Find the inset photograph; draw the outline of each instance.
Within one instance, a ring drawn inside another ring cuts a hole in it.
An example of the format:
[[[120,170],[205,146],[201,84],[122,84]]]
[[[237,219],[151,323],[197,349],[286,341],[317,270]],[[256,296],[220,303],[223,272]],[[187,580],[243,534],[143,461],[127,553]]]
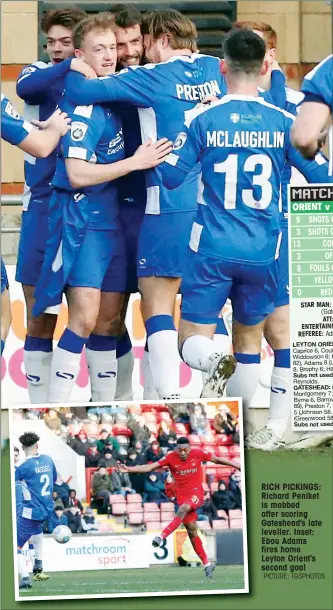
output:
[[[238,399],[208,401],[199,399],[192,402],[136,402],[98,406],[91,404],[75,407],[57,407],[19,408],[9,411],[10,423],[11,465],[16,601],[26,600],[119,597],[140,597],[183,594],[248,593],[248,577],[244,456],[241,405]],[[119,570],[115,578],[110,578],[110,570]]]

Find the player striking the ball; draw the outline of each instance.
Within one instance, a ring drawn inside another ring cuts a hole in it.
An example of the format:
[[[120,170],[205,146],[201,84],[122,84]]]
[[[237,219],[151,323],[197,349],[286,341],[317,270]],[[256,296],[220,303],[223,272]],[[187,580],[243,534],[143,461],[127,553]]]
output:
[[[26,432],[19,437],[26,459],[15,471],[15,482],[22,481],[23,495],[22,509],[17,519],[17,536],[18,570],[20,580],[19,589],[31,588],[32,584],[26,565],[22,550],[26,542],[33,536],[35,555],[35,561],[33,571],[35,580],[44,580],[49,577],[43,573],[42,557],[43,535],[42,523],[49,518],[54,506],[52,497],[53,487],[57,477],[57,471],[53,461],[49,456],[38,452],[38,435],[32,432]]]
[[[230,466],[240,470],[240,465],[232,461],[213,455],[209,452],[201,449],[192,449],[186,436],[177,439],[177,449],[169,453],[158,461],[154,463],[129,467],[124,465],[119,466],[119,472],[138,473],[148,473],[165,467],[169,468],[174,479],[176,491],[176,498],[179,508],[175,517],[162,532],[160,536],[156,536],[152,543],[155,548],[162,545],[164,540],[183,523],[186,529],[195,552],[203,563],[206,577],[211,578],[216,565],[211,564],[203,547],[202,542],[198,534],[196,522],[197,518],[196,510],[204,503],[204,492],[202,482],[201,466],[203,462],[212,462],[216,464]]]

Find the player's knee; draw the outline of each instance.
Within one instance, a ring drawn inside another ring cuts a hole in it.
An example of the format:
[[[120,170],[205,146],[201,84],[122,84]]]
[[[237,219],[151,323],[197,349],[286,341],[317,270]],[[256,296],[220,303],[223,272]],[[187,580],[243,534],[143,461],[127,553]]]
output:
[[[97,314],[94,310],[90,311],[82,311],[76,316],[75,321],[75,328],[76,326],[75,332],[81,336],[85,337],[90,335],[95,328],[97,320]]]
[[[287,349],[289,346],[289,318],[288,313],[283,311],[279,312],[276,310],[267,320],[265,327],[265,333],[264,331],[265,338],[273,350],[283,349]]]

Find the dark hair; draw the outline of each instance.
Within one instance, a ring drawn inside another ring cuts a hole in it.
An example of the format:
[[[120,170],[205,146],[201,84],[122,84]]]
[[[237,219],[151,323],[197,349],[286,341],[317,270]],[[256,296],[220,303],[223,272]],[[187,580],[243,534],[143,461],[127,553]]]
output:
[[[64,8],[60,9],[52,9],[43,14],[41,22],[41,29],[46,35],[53,25],[59,25],[69,29],[73,30],[76,25],[83,19],[87,17],[87,13],[83,10],[78,8]]]
[[[189,440],[185,437],[179,437],[177,440],[177,445],[180,445],[189,444]]]
[[[142,14],[134,5],[130,4],[118,4],[114,6],[111,6],[110,11],[114,16],[116,25],[121,28],[127,28],[142,24]]]
[[[224,53],[224,57],[232,72],[237,73],[244,73],[248,75],[253,74],[259,74],[266,52],[266,45],[264,40],[258,35],[251,30],[245,29],[233,29],[225,38],[223,43]]]
[[[19,452],[20,451],[18,447],[16,446],[14,446],[14,452]]]
[[[36,444],[40,439],[38,435],[33,432],[26,432],[20,436],[19,439],[20,443],[22,444],[23,448],[27,448],[32,446]]]
[[[71,489],[70,488],[69,493],[74,492],[76,495],[76,490],[75,489]]]

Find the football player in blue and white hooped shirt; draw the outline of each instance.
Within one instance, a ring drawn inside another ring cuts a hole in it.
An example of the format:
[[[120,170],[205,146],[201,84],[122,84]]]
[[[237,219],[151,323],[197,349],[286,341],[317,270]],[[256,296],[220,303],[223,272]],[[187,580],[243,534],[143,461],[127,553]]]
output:
[[[48,156],[56,147],[61,136],[64,135],[69,128],[70,121],[65,113],[57,111],[52,115],[46,123],[37,123],[44,128],[40,131],[33,126],[29,121],[25,120],[13,106],[9,100],[1,92],[1,135],[2,139],[9,143],[18,147],[27,153],[33,154],[37,157],[44,158]],[[4,263],[1,257],[1,355],[3,352],[5,342],[11,323],[11,314],[8,279]]]
[[[190,244],[182,286],[183,297],[179,335],[179,347],[183,360],[193,368],[208,372],[210,377],[204,389],[204,396],[221,396],[228,377],[227,396],[242,396],[244,408],[248,410],[259,380],[261,340],[266,317],[273,312],[279,277],[278,259],[281,240],[281,231],[279,202],[280,182],[286,159],[302,171],[306,161],[291,145],[289,133],[294,117],[286,111],[268,103],[259,96],[257,90],[260,74],[267,70],[267,64],[264,60],[266,48],[262,39],[252,30],[235,30],[226,38],[224,69],[229,93],[210,107],[193,110],[189,115],[172,153],[161,168],[164,184],[170,188],[177,188],[197,161],[201,163],[203,188],[199,202],[197,217],[192,229]],[[212,340],[218,316],[228,296],[233,306],[233,344],[237,367],[233,375],[235,363],[232,357],[217,354]],[[317,180],[323,182],[327,179],[327,168],[312,161]]]
[[[130,67],[111,78],[100,81],[88,81],[76,74],[70,73],[66,78],[66,93],[73,101],[85,103],[120,101],[126,101],[138,106],[143,139],[165,136],[174,141],[182,127],[186,111],[190,110],[207,95],[221,95],[225,90],[224,78],[220,75],[220,58],[196,54],[196,30],[194,24],[185,16],[174,10],[159,10],[144,16],[143,26],[146,60],[153,62],[144,66]],[[196,208],[199,169],[198,165],[188,175],[185,183],[172,193],[163,188],[159,169],[146,173],[147,204],[139,238],[138,261],[139,286],[142,297],[142,309],[148,338],[149,360],[154,384],[160,398],[179,396],[179,359],[177,351],[177,334],[173,319],[175,302],[184,268],[185,253]]]
[[[17,529],[18,571],[20,579],[20,588],[31,588],[31,582],[22,549],[27,541],[33,536],[35,555],[34,573],[38,580],[45,580],[42,567],[43,553],[43,534],[42,523],[49,518],[52,513],[54,505],[52,494],[57,475],[57,471],[53,461],[48,455],[39,454],[38,447],[39,436],[33,432],[24,432],[19,439],[27,459],[19,466],[15,468],[15,483],[21,482],[23,495],[21,502],[20,513],[17,517]]]
[[[48,402],[68,402],[79,371],[82,349],[87,344],[86,356],[88,364],[93,401],[102,402],[114,399],[116,383],[116,341],[111,329],[114,319],[118,317],[126,285],[126,259],[124,251],[124,238],[118,216],[118,195],[116,179],[133,171],[154,167],[161,162],[173,146],[165,139],[156,143],[144,143],[131,158],[124,159],[124,144],[121,121],[117,115],[106,106],[79,106],[68,102],[66,90],[60,106],[66,109],[72,119],[71,132],[62,140],[52,185],[54,189],[49,208],[49,236],[41,275],[36,286],[33,314],[37,316],[49,306],[61,302],[62,294],[66,290],[69,310],[68,325],[53,353],[50,377]],[[74,30],[75,53],[89,64],[99,77],[114,72],[117,58],[114,20],[110,13],[100,13],[82,21]]]
[[[292,139],[293,143],[302,153],[306,158],[313,158],[321,145],[322,145],[323,133],[325,133],[329,118],[333,116],[333,55],[329,55],[308,74],[304,78],[301,89],[304,94],[304,99],[298,117],[294,124],[292,132]],[[333,137],[331,128],[329,136],[330,160],[330,175],[333,175]]]
[[[264,331],[264,336],[274,352],[274,365],[271,382],[270,403],[267,423],[265,427],[247,436],[246,445],[264,450],[275,450],[284,443],[284,438],[290,416],[291,404],[290,353],[289,306],[289,271],[288,248],[288,184],[293,180],[304,181],[297,170],[287,161],[281,180],[281,222],[282,238],[279,259],[279,279],[274,312],[268,316]],[[266,58],[270,66],[266,73],[260,77],[260,85],[264,90],[269,90],[271,86],[271,63],[276,60],[277,34],[269,24],[243,21],[233,25],[238,29],[250,29],[259,35],[266,43]],[[285,99],[281,107],[296,116],[305,94],[287,87],[284,82]],[[309,162],[304,166],[306,181],[315,182],[318,178],[316,164]],[[324,180],[328,171],[327,160],[320,152],[316,158],[316,162],[324,166],[325,170],[321,175]]]
[[[57,318],[57,309],[50,311],[48,315],[43,315],[37,320],[32,318],[31,313],[34,289],[42,267],[48,231],[48,206],[52,191],[50,183],[55,171],[56,150],[45,159],[37,159],[31,154],[26,154],[24,163],[25,183],[23,198],[23,212],[16,273],[16,280],[22,283],[27,309],[27,334],[24,347],[24,362],[30,403],[43,403],[47,401],[49,372],[52,355],[52,341]],[[42,17],[41,28],[46,37],[46,50],[51,62],[37,61],[25,67],[18,77],[16,88],[18,96],[24,100],[24,117],[29,120],[35,119],[44,121],[54,112],[63,93],[65,75],[69,70],[74,51],[72,36],[72,31],[76,24],[87,15],[84,11],[74,8],[48,10]]]

